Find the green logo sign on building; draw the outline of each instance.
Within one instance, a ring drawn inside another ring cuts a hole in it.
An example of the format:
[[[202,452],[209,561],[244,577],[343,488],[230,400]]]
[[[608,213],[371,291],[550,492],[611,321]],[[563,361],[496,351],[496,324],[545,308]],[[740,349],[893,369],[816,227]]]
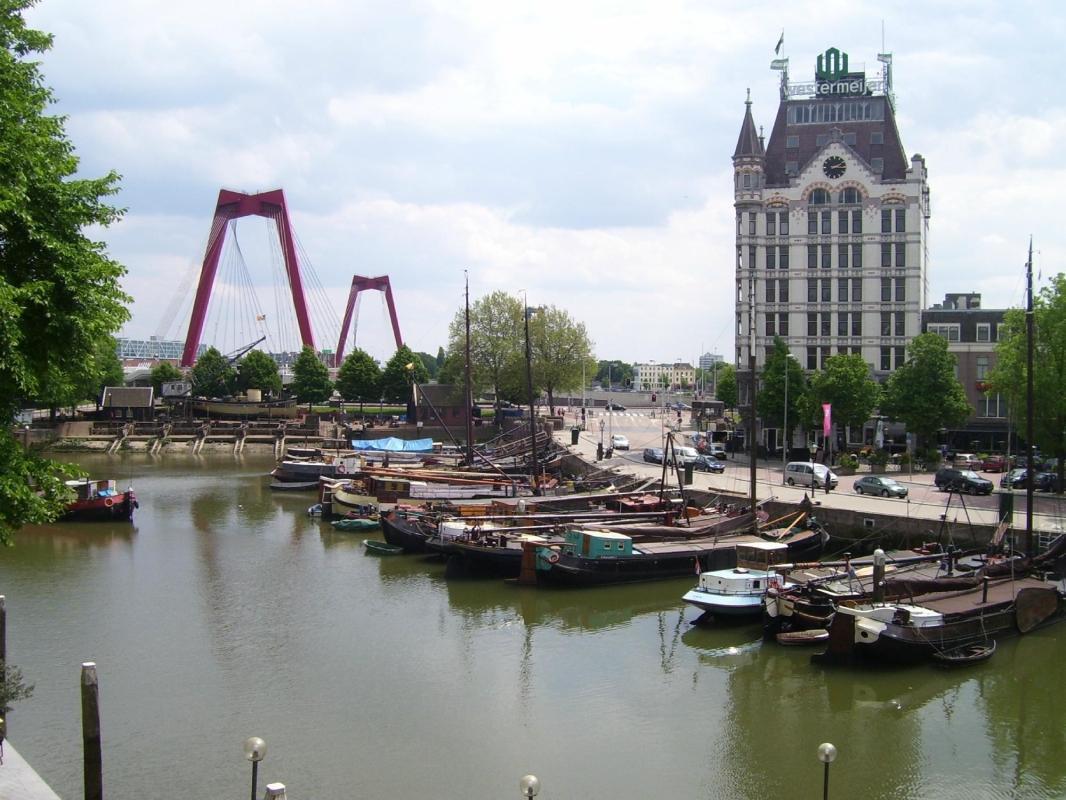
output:
[[[841,79],[848,73],[848,54],[831,47],[826,51],[824,55],[820,54],[817,58],[816,70],[815,75],[817,80],[834,81]]]

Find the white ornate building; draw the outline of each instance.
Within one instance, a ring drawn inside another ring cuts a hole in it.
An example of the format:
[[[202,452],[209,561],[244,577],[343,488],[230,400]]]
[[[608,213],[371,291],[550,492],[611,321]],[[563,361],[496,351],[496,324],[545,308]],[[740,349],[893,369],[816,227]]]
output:
[[[883,67],[879,79],[869,80],[864,71],[849,72],[847,55],[832,48],[818,57],[814,82],[789,83],[787,58],[773,63],[782,73],[780,101],[768,145],[756,127],[749,98],[733,159],[735,175],[736,243],[736,365],[741,374],[741,402],[746,404],[748,356],[753,345],[757,371],[761,369],[775,336],[780,336],[807,370],[821,369],[829,355],[861,353],[879,380],[904,362],[907,342],[919,333],[927,292],[927,237],[930,208],[925,161],[919,154],[907,158],[897,129],[891,85],[891,55],[878,55]]]
[[[659,389],[678,389],[690,387],[695,383],[695,370],[691,364],[685,362],[663,363],[651,362],[647,363],[636,363],[633,367],[634,372],[633,385],[635,389],[643,391],[653,391]]]

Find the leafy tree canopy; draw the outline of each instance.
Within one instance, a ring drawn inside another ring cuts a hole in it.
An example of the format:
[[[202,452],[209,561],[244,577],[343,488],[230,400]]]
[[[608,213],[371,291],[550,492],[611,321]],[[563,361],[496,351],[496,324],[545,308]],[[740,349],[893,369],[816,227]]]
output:
[[[599,360],[596,365],[595,375],[589,377],[603,386],[607,386],[609,382],[616,386],[631,386],[634,378],[634,371],[632,365],[619,360]]]
[[[930,441],[941,427],[955,427],[963,423],[972,411],[963,388],[955,376],[956,357],[949,352],[946,340],[936,334],[926,333],[915,337],[908,347],[908,358],[905,364],[897,369],[885,383],[881,408],[882,413],[894,420],[902,421],[908,429],[925,441]]]
[[[310,347],[304,346],[293,364],[293,380],[290,386],[292,392],[299,402],[306,402],[310,404],[326,401],[332,393],[334,387],[329,379],[328,369]]]
[[[737,409],[739,395],[736,371],[734,365],[730,364],[723,364],[719,366],[717,374],[717,398],[723,402],[726,408]]]
[[[524,352],[523,304],[519,298],[513,297],[502,291],[497,291],[474,302],[470,309],[470,344],[472,380],[476,394],[487,388],[499,398],[502,379],[510,361]],[[462,354],[466,352],[465,312],[460,308],[449,327],[449,339],[448,352]]]
[[[584,324],[574,321],[567,312],[554,306],[539,308],[530,318],[530,348],[535,394],[543,390],[547,395],[550,412],[554,414],[554,398],[556,393],[580,390],[583,375],[591,371],[596,365],[591,351],[592,344]]]
[[[155,393],[158,396],[162,394],[162,384],[180,381],[183,379],[183,373],[175,366],[169,362],[165,361],[161,361],[152,367],[150,371],[150,380]]]
[[[803,421],[800,415],[802,397],[807,387],[806,374],[797,360],[790,355],[787,345],[781,338],[775,337],[773,347],[767,358],[761,378],[761,388],[757,397],[758,414],[768,426],[780,427],[787,424],[784,418],[787,392],[787,422],[790,431]]]
[[[831,404],[832,423],[859,428],[869,419],[879,404],[881,396],[881,388],[871,376],[868,363],[858,354],[838,354],[826,360],[822,371],[816,372],[811,376],[809,388],[803,400],[803,419],[810,425],[819,426],[823,417],[822,404],[827,403]]]
[[[1066,455],[1066,327],[1066,275],[1059,273],[1033,299],[1034,354],[1033,363],[1034,406],[1035,412],[1033,422],[1034,445],[1058,457],[1061,471]],[[1027,348],[1025,312],[1019,308],[1007,312],[996,350],[996,362],[986,378],[989,393],[999,393],[1005,397],[1021,432],[1026,430],[1028,417],[1026,397],[1027,375]]]
[[[264,394],[276,397],[280,396],[282,389],[282,382],[277,363],[270,355],[259,350],[252,350],[239,362],[236,379],[236,388],[244,393],[249,389],[260,389]]]
[[[382,373],[381,384],[382,395],[387,403],[407,403],[412,397],[412,383],[426,383],[429,378],[427,370],[421,360],[405,345],[400,347],[386,365]]]
[[[200,356],[190,371],[190,378],[192,386],[192,394],[197,397],[220,398],[232,394],[236,378],[236,371],[225,357],[214,347],[209,347]]]
[[[367,353],[358,348],[347,356],[338,371],[336,389],[344,400],[350,402],[375,402],[381,399],[381,369],[375,360]]]
[[[429,380],[436,379],[439,368],[436,357],[428,353],[420,352],[413,353],[421,360],[426,370]]]
[[[106,200],[118,191],[118,175],[112,172],[100,178],[78,178],[78,159],[64,129],[64,118],[46,113],[54,98],[33,58],[51,48],[51,36],[28,28],[22,14],[31,4],[23,0],[10,0],[0,5],[0,423],[0,541],[8,543],[10,532],[25,522],[46,521],[61,513],[67,494],[61,480],[77,471],[24,452],[12,434],[11,425],[20,406],[39,399],[50,403],[75,401],[103,372],[94,355],[128,317],[128,301],[119,284],[125,268],[107,256],[103,243],[88,238],[85,233],[111,225],[122,213]]]

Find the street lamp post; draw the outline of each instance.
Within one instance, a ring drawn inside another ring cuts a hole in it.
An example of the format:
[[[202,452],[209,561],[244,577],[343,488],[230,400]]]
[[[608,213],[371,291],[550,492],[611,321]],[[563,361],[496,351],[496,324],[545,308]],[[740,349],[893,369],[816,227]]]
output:
[[[790,367],[790,361],[795,361],[796,359],[792,353],[787,353],[784,363],[784,398],[783,421],[783,442],[782,446],[783,452],[782,460],[783,466],[783,484],[786,479],[789,437],[788,418],[788,387]]]
[[[813,438],[809,447],[810,456],[811,484],[812,498],[813,498],[815,486],[815,480],[814,463],[817,450],[817,443]]]
[[[827,743],[820,744],[817,750],[818,759],[824,764],[823,800],[828,800],[829,784],[829,771],[830,765],[835,759],[837,755],[837,750],[833,743]]]
[[[520,780],[520,788],[522,792],[522,796],[528,800],[536,796],[539,792],[540,783],[536,776],[532,775],[525,775]]]
[[[255,800],[257,789],[257,780],[258,764],[265,757],[267,748],[264,740],[258,737],[249,737],[244,744],[244,753],[247,760],[251,761],[252,767],[251,800]]]

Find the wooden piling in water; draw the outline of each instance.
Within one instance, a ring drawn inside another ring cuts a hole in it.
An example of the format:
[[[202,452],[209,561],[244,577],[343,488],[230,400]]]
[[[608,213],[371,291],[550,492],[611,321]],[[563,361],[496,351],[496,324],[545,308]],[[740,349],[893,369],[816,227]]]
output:
[[[102,751],[99,712],[98,682],[95,662],[86,662],[82,664],[81,685],[82,721],[84,772],[84,800],[103,800],[102,773]]]

